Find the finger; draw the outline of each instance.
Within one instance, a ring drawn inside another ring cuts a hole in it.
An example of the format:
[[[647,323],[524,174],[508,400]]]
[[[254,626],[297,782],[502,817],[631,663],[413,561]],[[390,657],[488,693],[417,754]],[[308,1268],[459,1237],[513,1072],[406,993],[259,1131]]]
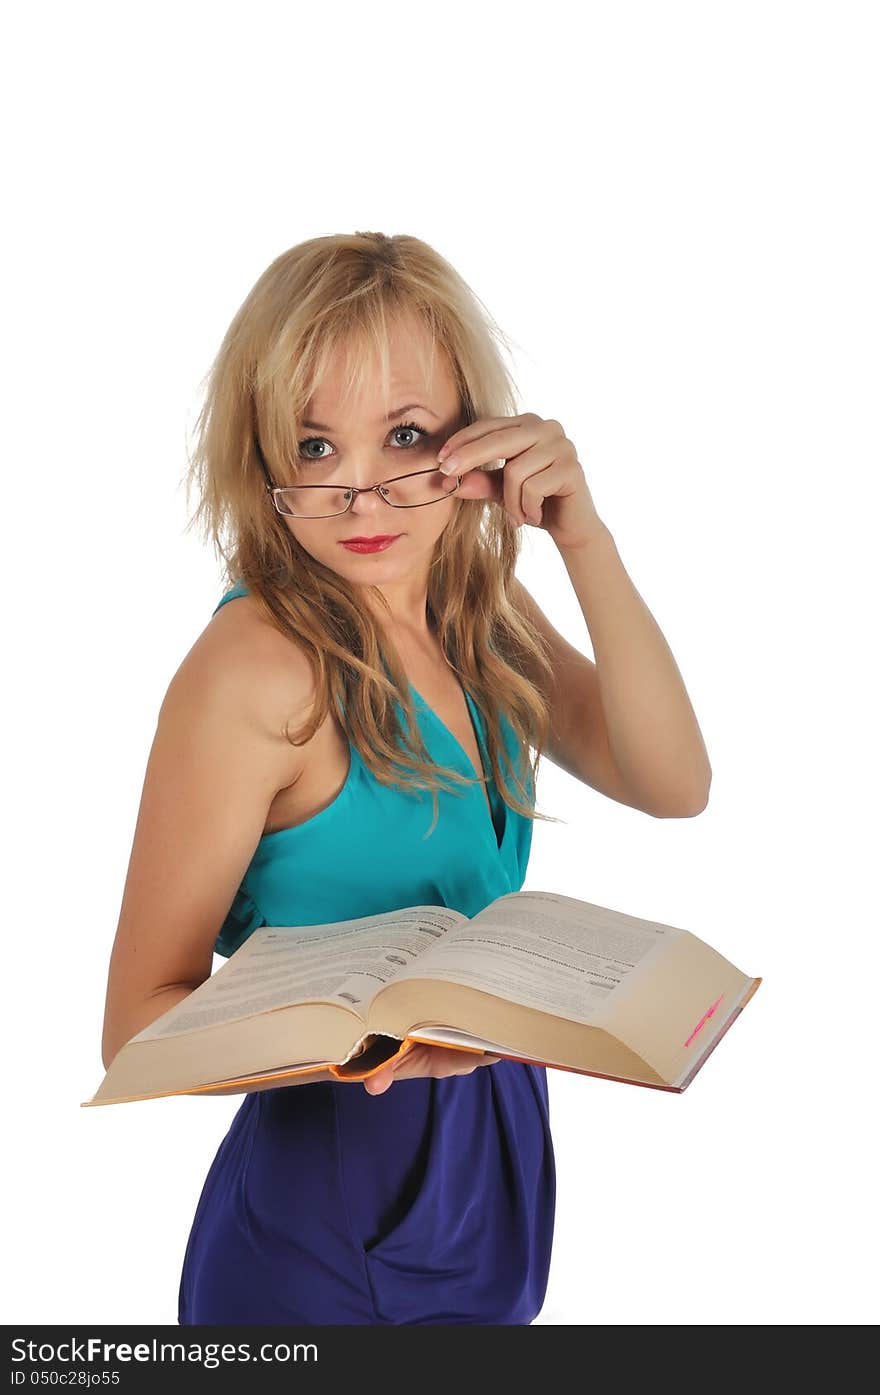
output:
[[[503,504],[504,494],[504,467],[490,470],[474,469],[461,476],[459,485],[453,497],[477,500],[489,500],[497,504]]]
[[[496,460],[507,461],[517,456],[540,439],[540,422],[534,427],[530,421],[523,419],[519,424],[511,426],[506,421],[503,429],[495,429],[481,433],[478,439],[459,444],[449,453],[444,453],[439,468],[442,473],[459,475]]]
[[[386,1068],[366,1078],[363,1082],[365,1090],[370,1094],[377,1095],[385,1092],[392,1084],[396,1073],[391,1068]]]
[[[520,496],[521,511],[526,521],[536,526],[541,526],[544,500],[558,491],[564,481],[565,473],[564,464],[552,458],[550,463],[530,473],[521,483]]]
[[[529,497],[536,490],[542,497],[553,491],[533,482],[542,477],[555,458],[555,448],[553,443],[543,439],[522,453],[505,467],[504,490],[504,506],[515,524],[519,526],[526,522],[540,523],[540,511],[536,510],[534,515],[529,512]]]
[[[416,1043],[410,1045],[401,1056],[383,1066],[380,1070],[363,1081],[366,1090],[373,1095],[385,1092],[396,1079],[427,1073],[424,1069],[424,1051],[420,1044]],[[415,1058],[416,1066],[412,1064]]]
[[[454,432],[442,445],[437,458],[441,461],[458,448],[477,440],[492,431],[499,430],[526,421],[529,414],[519,416],[507,417],[481,418]]]
[[[450,1076],[471,1074],[481,1066],[497,1063],[502,1057],[455,1048],[416,1043],[396,1061],[388,1064],[363,1081],[365,1089],[373,1095],[384,1093],[395,1080],[419,1077],[442,1078]]]
[[[431,1074],[438,1078],[456,1074],[469,1074],[485,1063],[484,1053],[448,1046],[434,1045],[426,1048],[426,1061],[419,1063],[418,1073]]]

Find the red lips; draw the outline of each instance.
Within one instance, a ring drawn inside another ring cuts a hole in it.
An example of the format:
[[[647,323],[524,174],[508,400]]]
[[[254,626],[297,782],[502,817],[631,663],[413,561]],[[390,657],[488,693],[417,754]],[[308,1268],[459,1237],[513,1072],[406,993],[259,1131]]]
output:
[[[396,542],[401,535],[378,535],[372,538],[364,539],[353,538],[341,540],[341,544],[350,552],[363,554],[380,553],[386,551]]]

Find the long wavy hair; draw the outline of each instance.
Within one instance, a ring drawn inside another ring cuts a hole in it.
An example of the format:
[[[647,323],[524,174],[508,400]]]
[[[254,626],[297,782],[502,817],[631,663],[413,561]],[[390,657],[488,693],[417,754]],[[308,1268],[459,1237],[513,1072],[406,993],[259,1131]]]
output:
[[[297,746],[311,739],[332,708],[375,779],[402,789],[430,789],[437,823],[437,790],[475,783],[471,778],[432,761],[419,731],[406,674],[391,638],[363,602],[363,590],[303,550],[274,507],[266,485],[293,484],[301,472],[298,447],[309,402],[334,350],[341,351],[347,393],[361,389],[369,353],[376,352],[388,403],[389,326],[402,316],[423,326],[431,354],[438,344],[448,357],[460,394],[462,422],[517,414],[515,386],[497,347],[504,337],[481,302],[447,260],[417,237],[361,232],[311,238],[284,252],[267,267],[236,312],[203,384],[204,396],[185,478],[188,500],[194,487],[200,499],[186,529],[200,525],[223,560],[227,586],[243,581],[268,619],[308,655],[315,675],[315,703],[306,722],[286,739]],[[516,603],[512,587],[520,533],[503,508],[488,500],[468,500],[453,516],[436,544],[428,580],[427,619],[448,663],[484,714],[491,774],[505,804],[527,818],[548,819],[535,810],[533,794],[549,726],[547,695],[551,664],[542,638]],[[508,758],[499,723],[503,711],[525,758],[518,769]],[[368,589],[381,610],[388,608],[378,587]],[[395,704],[402,706],[407,730],[399,722]]]

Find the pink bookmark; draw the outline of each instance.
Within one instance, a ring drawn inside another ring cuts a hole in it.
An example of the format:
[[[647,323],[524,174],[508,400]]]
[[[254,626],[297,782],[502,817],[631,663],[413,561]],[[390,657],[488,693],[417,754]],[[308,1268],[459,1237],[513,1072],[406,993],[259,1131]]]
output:
[[[713,1016],[724,995],[722,994],[710,1007],[704,1014],[684,1044],[685,1047],[689,1046],[701,1029],[707,1020]]]

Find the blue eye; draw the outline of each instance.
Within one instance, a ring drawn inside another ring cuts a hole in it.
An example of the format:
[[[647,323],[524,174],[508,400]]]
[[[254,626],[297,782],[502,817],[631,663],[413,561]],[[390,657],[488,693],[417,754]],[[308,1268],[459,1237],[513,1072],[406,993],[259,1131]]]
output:
[[[417,433],[419,439],[399,449],[405,450],[412,450],[422,444],[422,438],[428,439],[430,433],[413,422],[406,422],[392,427],[391,434],[401,431],[408,431]],[[298,442],[298,449],[301,457],[314,462],[320,463],[327,459],[326,455],[319,456],[305,453],[304,448],[312,444],[332,444],[324,438],[313,436]]]

